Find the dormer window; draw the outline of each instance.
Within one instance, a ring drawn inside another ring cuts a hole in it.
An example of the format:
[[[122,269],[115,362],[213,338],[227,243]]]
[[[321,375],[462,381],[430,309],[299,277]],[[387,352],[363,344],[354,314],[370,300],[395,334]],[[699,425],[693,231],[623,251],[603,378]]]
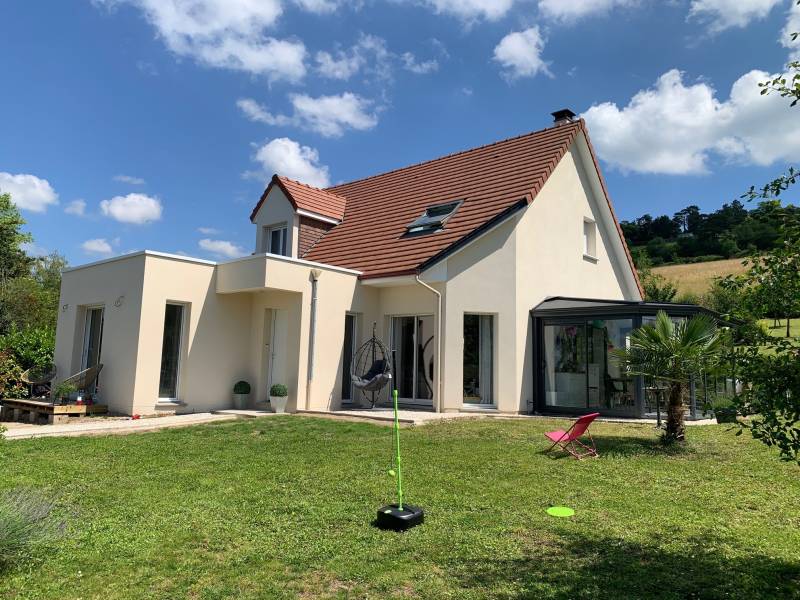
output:
[[[445,222],[456,212],[462,201],[459,200],[442,204],[439,204],[428,207],[423,214],[407,226],[407,234],[419,234],[437,231],[443,228]]]
[[[266,252],[277,255],[288,256],[287,238],[288,238],[287,224],[283,223],[264,228],[264,239]]]

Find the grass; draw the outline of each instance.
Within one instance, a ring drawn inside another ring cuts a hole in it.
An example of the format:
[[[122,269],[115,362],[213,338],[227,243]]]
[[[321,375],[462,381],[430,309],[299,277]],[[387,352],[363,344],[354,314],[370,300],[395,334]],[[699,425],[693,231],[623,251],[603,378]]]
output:
[[[40,547],[26,560],[0,574],[0,598],[536,598],[800,598],[800,491],[798,466],[778,461],[774,452],[745,435],[737,437],[723,426],[690,427],[686,448],[664,451],[650,425],[597,423],[593,428],[602,458],[582,461],[545,455],[543,432],[565,424],[554,420],[457,420],[403,430],[407,497],[426,508],[427,523],[404,534],[379,531],[370,525],[377,507],[392,500],[392,481],[387,474],[391,449],[390,429],[369,424],[285,416],[126,436],[39,439],[9,442],[0,451],[0,489],[35,488],[55,494],[68,528],[63,536]],[[552,504],[576,508],[573,519],[554,519],[544,512]]]
[[[741,259],[727,259],[723,260],[686,264],[667,265],[653,268],[653,272],[663,276],[677,285],[680,294],[686,293],[701,294],[705,293],[709,290],[714,278],[721,277],[731,274],[742,274],[746,269]]]
[[[778,326],[775,326],[776,321],[773,319],[763,319],[759,321],[764,326],[765,330],[775,337],[782,338],[786,338],[786,319],[777,319]],[[790,320],[790,336],[796,339],[800,339],[800,318],[795,318]]]

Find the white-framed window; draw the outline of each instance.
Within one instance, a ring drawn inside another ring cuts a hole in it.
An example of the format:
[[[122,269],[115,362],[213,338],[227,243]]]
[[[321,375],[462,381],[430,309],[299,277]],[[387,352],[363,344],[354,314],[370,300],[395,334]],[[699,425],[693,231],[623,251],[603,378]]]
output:
[[[178,400],[180,377],[180,370],[184,341],[184,334],[186,323],[187,305],[174,302],[167,302],[165,308],[165,314],[163,334],[159,386],[159,400]]]
[[[596,240],[597,236],[597,229],[596,222],[592,219],[584,217],[583,222],[583,257],[589,259],[596,260],[597,254]]]
[[[277,255],[288,256],[287,248],[288,234],[288,226],[284,223],[265,227],[264,230],[264,247],[266,252]]]

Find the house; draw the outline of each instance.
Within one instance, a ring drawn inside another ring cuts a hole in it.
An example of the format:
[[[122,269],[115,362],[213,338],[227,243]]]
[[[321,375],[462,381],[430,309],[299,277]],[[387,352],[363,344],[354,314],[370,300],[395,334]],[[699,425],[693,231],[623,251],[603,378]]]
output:
[[[579,411],[591,408],[637,417],[644,409],[642,384],[626,379],[609,357],[609,349],[624,345],[627,335],[659,307],[643,304],[641,287],[613,209],[584,122],[567,110],[557,112],[550,128],[322,190],[275,175],[249,217],[255,227],[254,255],[221,263],[146,250],[66,270],[63,279],[55,358],[59,372],[66,375],[101,361],[100,395],[114,413],[194,412],[230,407],[232,386],[239,380],[251,382],[253,403],[267,402],[270,383],[284,383],[289,389],[289,410],[331,410],[363,401],[350,382],[353,353],[374,331],[396,354],[396,384],[403,404],[445,412],[473,410],[520,414],[536,410]]]

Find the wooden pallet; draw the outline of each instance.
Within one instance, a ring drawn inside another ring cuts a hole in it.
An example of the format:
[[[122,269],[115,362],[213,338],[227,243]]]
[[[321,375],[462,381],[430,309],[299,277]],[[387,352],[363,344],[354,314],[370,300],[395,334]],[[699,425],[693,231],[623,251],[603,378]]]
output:
[[[84,404],[55,405],[47,401],[22,399],[4,399],[0,408],[0,421],[16,421],[36,424],[45,419],[48,424],[64,423],[73,417],[80,417],[94,415],[106,414],[109,408],[105,405],[97,404],[88,405]]]

